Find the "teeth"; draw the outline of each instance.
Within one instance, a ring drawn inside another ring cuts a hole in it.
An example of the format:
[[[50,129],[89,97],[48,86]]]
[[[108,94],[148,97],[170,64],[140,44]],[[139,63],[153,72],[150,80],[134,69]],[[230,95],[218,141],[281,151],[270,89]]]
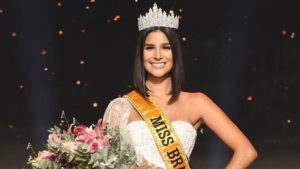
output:
[[[165,64],[163,63],[153,63],[153,65],[157,66],[161,66]]]

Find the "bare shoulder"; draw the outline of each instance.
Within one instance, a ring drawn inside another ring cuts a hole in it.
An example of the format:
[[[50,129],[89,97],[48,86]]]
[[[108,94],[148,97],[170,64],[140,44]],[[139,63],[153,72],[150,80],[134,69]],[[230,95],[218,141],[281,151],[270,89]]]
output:
[[[205,94],[201,92],[181,92],[181,96],[183,100],[193,105],[194,106],[202,106],[209,103],[210,102],[212,102],[210,98]]]

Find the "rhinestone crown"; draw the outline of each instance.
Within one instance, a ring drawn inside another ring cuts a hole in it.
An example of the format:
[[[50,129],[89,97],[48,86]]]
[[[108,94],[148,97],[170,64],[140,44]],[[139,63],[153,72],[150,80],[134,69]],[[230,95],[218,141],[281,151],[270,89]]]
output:
[[[138,29],[139,31],[152,27],[160,26],[161,27],[167,27],[171,28],[178,29],[179,25],[179,18],[178,16],[174,16],[174,15],[172,12],[169,16],[165,11],[162,11],[162,9],[157,7],[156,3],[155,2],[152,9],[150,8],[148,13],[147,13],[143,16],[142,14],[138,19]]]

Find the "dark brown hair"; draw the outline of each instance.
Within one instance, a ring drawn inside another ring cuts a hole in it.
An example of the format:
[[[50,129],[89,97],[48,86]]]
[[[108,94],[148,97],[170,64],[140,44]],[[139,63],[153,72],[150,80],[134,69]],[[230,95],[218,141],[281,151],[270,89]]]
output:
[[[136,46],[134,62],[133,75],[133,83],[136,90],[142,94],[145,98],[149,96],[147,92],[149,90],[145,85],[147,73],[145,70],[143,60],[143,54],[145,41],[148,34],[154,31],[160,31],[164,33],[167,37],[171,46],[173,58],[173,66],[171,72],[170,72],[172,80],[172,90],[170,91],[171,97],[168,102],[168,104],[172,104],[173,103],[177,100],[184,83],[184,71],[183,60],[182,55],[181,42],[178,35],[175,30],[165,27],[152,27],[141,31],[139,33]]]

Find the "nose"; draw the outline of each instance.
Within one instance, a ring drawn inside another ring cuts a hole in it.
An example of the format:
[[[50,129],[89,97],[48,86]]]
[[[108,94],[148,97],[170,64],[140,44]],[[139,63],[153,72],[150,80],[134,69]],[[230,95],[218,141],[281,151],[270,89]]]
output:
[[[155,54],[154,59],[157,60],[161,60],[162,59],[162,55],[160,50],[158,49]]]

